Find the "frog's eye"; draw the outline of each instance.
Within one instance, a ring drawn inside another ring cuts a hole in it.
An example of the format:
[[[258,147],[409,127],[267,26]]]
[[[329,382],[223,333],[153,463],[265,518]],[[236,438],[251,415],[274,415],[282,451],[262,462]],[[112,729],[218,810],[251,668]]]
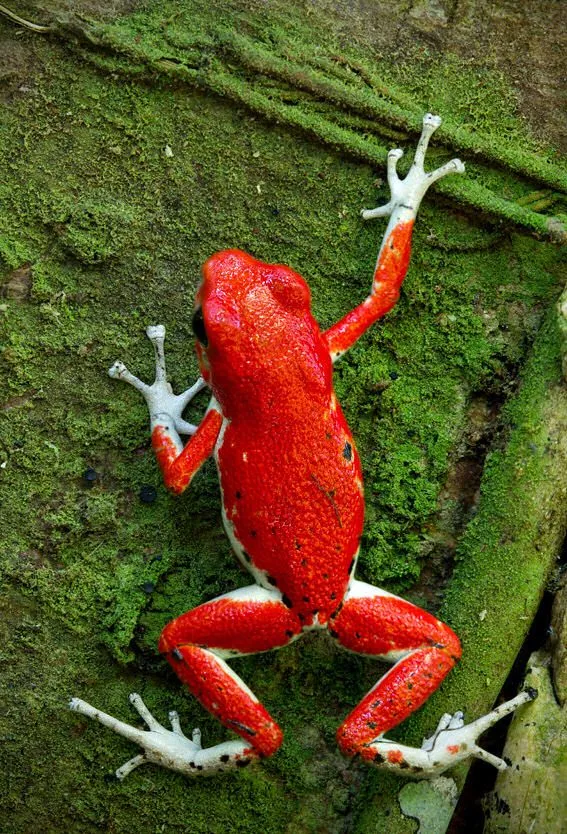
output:
[[[208,347],[208,337],[206,331],[202,309],[200,306],[196,309],[192,319],[192,329],[194,334],[198,340],[204,347]]]

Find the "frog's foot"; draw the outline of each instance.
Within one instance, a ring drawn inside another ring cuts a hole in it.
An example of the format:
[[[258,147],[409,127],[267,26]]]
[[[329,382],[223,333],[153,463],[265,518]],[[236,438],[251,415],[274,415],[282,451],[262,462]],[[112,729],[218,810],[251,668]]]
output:
[[[154,763],[186,775],[209,774],[243,766],[258,758],[258,754],[243,741],[230,741],[208,748],[203,749],[201,745],[201,732],[197,729],[193,730],[191,739],[185,736],[180,726],[178,714],[174,712],[168,713],[172,730],[166,729],[153,717],[138,694],[132,693],[129,700],[150,729],[141,730],[118,720],[77,698],[71,699],[69,706],[71,710],[94,719],[142,747],[144,752],[136,756],[117,769],[116,776],[121,781],[138,766],[145,763]]]
[[[399,149],[392,150],[388,153],[387,164],[387,178],[391,193],[391,199],[386,205],[361,212],[363,219],[369,219],[392,215],[396,212],[398,222],[415,219],[420,202],[430,185],[447,175],[454,173],[464,173],[465,165],[458,159],[454,159],[432,172],[425,172],[423,165],[428,144],[431,136],[441,123],[440,117],[427,113],[423,119],[423,127],[416,151],[413,163],[405,179],[401,180],[398,176],[396,168],[397,162],[403,155],[403,151]]]
[[[537,698],[537,690],[527,689],[512,699],[502,704],[486,715],[467,725],[464,724],[462,711],[443,715],[433,735],[423,741],[421,749],[413,748],[382,738],[376,739],[367,746],[372,749],[373,755],[372,760],[377,764],[410,773],[415,776],[428,778],[439,774],[461,761],[471,757],[479,758],[494,766],[499,770],[505,770],[508,766],[507,762],[483,749],[477,743],[478,737],[503,717],[524,704]]]
[[[147,335],[154,347],[156,366],[155,380],[152,385],[145,384],[130,372],[122,362],[116,361],[109,370],[109,375],[114,378],[120,379],[128,383],[138,390],[145,398],[149,408],[152,427],[173,421],[174,427],[179,434],[192,435],[196,432],[197,427],[182,418],[182,412],[189,403],[207,384],[200,377],[195,384],[178,396],[173,394],[171,386],[167,380],[164,350],[165,327],[161,325],[147,327]],[[169,418],[164,421],[165,414]]]

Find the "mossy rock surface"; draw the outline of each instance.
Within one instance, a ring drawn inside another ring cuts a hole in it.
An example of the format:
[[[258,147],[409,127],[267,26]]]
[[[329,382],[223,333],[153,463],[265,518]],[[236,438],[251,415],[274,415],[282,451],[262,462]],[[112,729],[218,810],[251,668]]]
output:
[[[65,710],[73,694],[129,721],[128,693],[138,690],[159,719],[177,708],[187,729],[200,725],[206,745],[227,736],[181,687],[156,652],[157,637],[166,621],[207,599],[246,583],[221,529],[215,467],[207,463],[181,500],[165,493],[150,449],[145,403],[107,377],[105,371],[118,357],[144,379],[152,376],[152,355],[143,333],[146,323],[165,323],[171,382],[178,391],[198,375],[189,321],[201,263],[219,248],[238,246],[267,261],[288,263],[309,281],[317,320],[326,327],[366,296],[382,227],[361,223],[359,212],[386,197],[381,179],[386,147],[402,144],[409,151],[426,108],[447,116],[446,129],[432,149],[432,164],[459,153],[470,168],[466,182],[428,195],[416,227],[412,265],[398,305],[336,368],[336,387],[364,461],[367,513],[359,575],[436,612],[447,594],[444,614],[462,633],[470,662],[436,700],[435,709],[484,709],[499,690],[543,585],[549,559],[528,577],[530,606],[518,613],[516,602],[477,631],[478,608],[495,555],[474,561],[495,532],[483,526],[513,487],[517,455],[535,443],[525,476],[538,484],[545,471],[550,437],[529,435],[547,390],[556,389],[560,376],[559,338],[549,311],[562,290],[561,253],[550,240],[561,226],[563,170],[549,138],[559,144],[558,125],[539,132],[522,116],[523,92],[490,55],[465,57],[442,41],[448,24],[430,23],[444,4],[425,4],[397,45],[367,26],[370,11],[362,3],[356,21],[338,4],[149,3],[117,9],[83,6],[88,23],[55,4],[45,13],[55,30],[40,36],[0,19],[5,90],[0,136],[4,173],[0,189],[0,315],[1,319],[0,474],[2,493],[2,715],[3,829],[9,834],[96,832],[371,832],[380,830],[398,789],[392,779],[342,759],[333,740],[337,725],[383,671],[378,663],[338,652],[321,634],[276,653],[235,661],[234,666],[282,724],[287,738],[276,758],[244,773],[194,782],[147,765],[119,785],[105,777],[135,753],[129,743]],[[486,453],[501,482],[477,495]],[[458,543],[475,513],[461,551],[463,560],[448,593]],[[501,622],[521,616],[512,641],[503,639]],[[501,463],[515,436],[520,444],[509,473]],[[389,20],[403,21],[402,4],[389,4]],[[157,489],[153,504],[139,499],[144,485]],[[394,831],[415,831],[415,821],[397,819]],[[516,565],[531,527],[508,557]],[[191,406],[189,419],[198,422],[205,399]],[[18,13],[37,18],[39,11],[22,6]],[[433,709],[426,709],[428,730],[436,723]],[[499,520],[505,527],[519,523],[514,515]]]

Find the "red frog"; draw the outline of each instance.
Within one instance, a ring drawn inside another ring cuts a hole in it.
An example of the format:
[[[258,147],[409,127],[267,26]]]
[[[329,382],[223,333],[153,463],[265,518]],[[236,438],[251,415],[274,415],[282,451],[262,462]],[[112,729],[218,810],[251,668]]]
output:
[[[506,763],[477,747],[476,737],[503,715],[534,696],[527,692],[466,727],[460,713],[444,716],[433,736],[419,750],[385,739],[384,734],[423,704],[459,659],[462,650],[456,634],[433,615],[385,591],[354,578],[364,514],[362,475],[356,446],[332,387],[332,366],[372,324],[395,305],[409,264],[412,227],[421,198],[431,184],[445,175],[465,170],[459,159],[427,174],[422,166],[428,141],[441,119],[427,113],[411,170],[403,181],[395,173],[401,149],[388,154],[388,179],[392,194],[388,205],[363,213],[363,217],[391,216],[378,257],[370,296],[324,333],[311,314],[309,289],[303,278],[287,266],[266,264],[237,249],[216,253],[204,264],[202,281],[196,294],[193,324],[202,379],[178,397],[167,382],[163,348],[165,329],[160,326],[147,328],[156,352],[156,381],[146,386],[117,361],[109,373],[132,384],[145,396],[150,410],[153,447],[167,487],[177,494],[183,492],[207,457],[214,456],[220,477],[223,523],[237,557],[254,578],[254,584],[226,594],[185,613],[164,627],[158,648],[200,703],[242,739],[202,749],[199,730],[189,740],[181,731],[177,714],[171,714],[172,730],[165,729],[151,715],[137,694],[130,699],[147,723],[150,731],[139,731],[74,698],[70,707],[96,719],[140,744],[145,750],[117,771],[120,779],[141,763],[152,761],[190,775],[240,767],[277,752],[283,737],[279,726],[242,680],[226,664],[231,657],[268,651],[290,644],[308,630],[325,630],[340,647],[396,664],[342,722],[336,737],[344,754],[419,776],[430,776],[473,754],[503,768]],[[189,400],[205,386],[213,393],[206,413],[198,428],[185,422],[181,415]],[[185,446],[181,434],[192,436]]]

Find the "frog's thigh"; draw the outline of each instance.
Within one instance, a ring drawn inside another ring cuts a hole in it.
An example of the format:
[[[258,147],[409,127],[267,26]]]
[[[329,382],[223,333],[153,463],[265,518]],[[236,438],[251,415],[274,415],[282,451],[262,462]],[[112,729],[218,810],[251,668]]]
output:
[[[337,736],[340,747],[348,755],[360,754],[364,758],[372,758],[375,752],[369,744],[387,730],[397,725],[423,704],[441,682],[459,658],[461,653],[459,640],[452,630],[432,615],[404,600],[366,583],[353,581],[342,607],[329,624],[330,633],[343,647],[351,651],[381,658],[395,663],[345,720],[339,729]]]
[[[159,649],[166,656],[176,673],[206,709],[214,715],[226,726],[247,740],[261,756],[271,755],[281,745],[282,735],[280,728],[246,685],[226,664],[225,659],[240,655],[257,653],[284,646],[301,633],[301,621],[281,602],[281,594],[253,585],[221,596],[182,615],[167,625],[160,638]]]

